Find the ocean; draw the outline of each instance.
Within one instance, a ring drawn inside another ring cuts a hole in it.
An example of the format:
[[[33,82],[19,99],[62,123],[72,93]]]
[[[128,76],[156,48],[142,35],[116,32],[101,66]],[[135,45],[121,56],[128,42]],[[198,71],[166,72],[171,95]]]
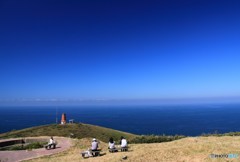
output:
[[[163,135],[161,134],[170,135],[177,135],[197,136],[206,133],[215,133],[213,132],[223,133],[235,131],[240,131],[240,104],[219,104],[211,105],[203,104],[201,105],[193,105],[143,106],[64,106],[55,106],[45,107],[47,106],[39,107],[35,106],[21,107],[0,107],[0,133],[36,126],[54,123],[56,123],[56,115],[58,122],[60,122],[62,113],[66,113],[67,120],[72,119],[76,122],[86,123],[105,127],[141,135],[144,134],[151,135],[149,134]]]

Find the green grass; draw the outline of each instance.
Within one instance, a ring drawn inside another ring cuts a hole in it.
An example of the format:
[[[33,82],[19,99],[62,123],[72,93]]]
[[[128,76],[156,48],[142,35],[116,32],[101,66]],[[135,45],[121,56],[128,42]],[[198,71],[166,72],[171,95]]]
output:
[[[161,135],[163,136],[155,135],[144,135],[136,137],[130,141],[132,142],[130,143],[155,143],[168,142],[180,139],[185,138],[185,136],[178,136],[180,135],[171,136]]]
[[[0,135],[0,139],[11,138],[26,137],[47,136],[58,136],[69,137],[71,133],[72,133],[75,138],[80,138],[78,139],[84,138],[88,138],[88,137],[92,138],[96,138],[102,141],[107,142],[108,142],[109,138],[113,136],[114,140],[119,140],[121,136],[123,136],[130,140],[138,136],[136,135],[119,131],[107,128],[86,124],[81,124],[75,123],[73,124],[60,125],[54,124],[35,127],[19,130],[9,132],[1,134]]]
[[[9,138],[27,137],[48,136],[55,136],[72,137],[80,139],[83,138],[96,138],[104,142],[108,142],[109,138],[113,137],[114,141],[120,141],[120,137],[123,136],[130,142],[128,143],[154,143],[167,142],[183,138],[186,136],[181,136],[177,135],[173,136],[169,136],[161,135],[163,136],[153,135],[143,135],[141,136],[133,134],[115,130],[98,126],[90,125],[91,124],[73,123],[75,124],[70,124],[62,125],[56,124],[46,125],[19,130],[15,130],[7,133],[0,134],[0,139]]]
[[[34,149],[43,148],[44,146],[45,145],[49,142],[34,142],[32,143],[31,143],[25,146],[24,149],[26,150],[30,150]]]
[[[20,150],[30,150],[34,149],[43,148],[43,146],[47,144],[47,142],[34,142],[26,145],[20,144],[13,145],[8,147],[0,148],[0,151],[5,151]]]
[[[221,137],[219,136],[240,136],[240,132],[236,132],[222,133],[224,134],[218,133],[217,131],[212,133],[206,133],[208,134],[204,133],[200,136],[206,137],[213,136]]]

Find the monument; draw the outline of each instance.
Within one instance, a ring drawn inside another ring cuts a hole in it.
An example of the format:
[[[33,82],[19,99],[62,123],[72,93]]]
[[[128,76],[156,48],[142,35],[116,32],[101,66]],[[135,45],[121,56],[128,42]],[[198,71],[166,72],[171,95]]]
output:
[[[63,112],[61,120],[61,124],[66,124],[66,120],[67,122],[66,118],[66,114],[64,113]]]

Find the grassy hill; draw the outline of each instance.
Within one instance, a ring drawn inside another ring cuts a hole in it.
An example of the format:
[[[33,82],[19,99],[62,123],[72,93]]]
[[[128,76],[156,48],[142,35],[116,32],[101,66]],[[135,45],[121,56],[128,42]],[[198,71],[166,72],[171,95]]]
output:
[[[6,133],[0,134],[0,139],[7,138],[43,136],[60,136],[69,137],[72,132],[77,139],[73,141],[76,144],[67,151],[55,155],[47,156],[41,158],[30,160],[30,162],[53,162],[70,161],[77,162],[82,161],[86,162],[90,161],[95,162],[122,161],[122,157],[127,156],[127,161],[133,162],[148,161],[174,161],[178,162],[195,161],[239,161],[240,157],[240,141],[239,132],[235,132],[223,134],[218,134],[206,135],[206,137],[188,137],[184,138],[180,136],[140,136],[97,126],[86,124],[75,124],[59,125],[53,124],[51,125],[47,125],[29,128],[21,130],[8,132]],[[130,144],[130,150],[127,152],[109,153],[107,148],[109,144],[107,144],[109,137],[113,137],[116,142],[122,136],[126,137],[130,141],[136,141],[133,143],[142,143],[140,144]],[[85,159],[82,158],[79,153],[87,149],[93,137],[94,137],[100,140],[100,147],[102,148],[104,155],[100,157]],[[227,158],[210,158],[211,154],[221,155],[222,154],[234,154],[239,156],[231,159]],[[151,143],[153,142],[163,142],[164,143]]]
[[[96,138],[102,141],[107,142],[111,136],[112,137],[116,140],[119,140],[121,136],[123,136],[130,140],[138,136],[133,134],[132,134],[107,128],[86,124],[78,124],[74,123],[76,124],[72,124],[60,125],[54,124],[41,126],[29,128],[15,131],[8,132],[6,133],[0,134],[0,139],[7,138],[27,137],[44,136],[58,136],[69,137],[71,133],[77,138]]]
[[[57,136],[68,137],[72,134],[74,138],[79,138],[77,139],[86,138],[96,138],[106,143],[109,139],[112,136],[115,141],[119,141],[121,136],[123,136],[128,139],[129,143],[154,143],[167,142],[177,140],[183,138],[185,138],[185,136],[177,135],[173,136],[159,135],[141,135],[141,136],[133,134],[115,130],[98,126],[96,126],[88,124],[79,124],[75,123],[73,124],[69,124],[63,125],[55,124],[40,126],[25,129],[13,131],[1,134],[0,135],[0,139],[9,138],[27,137],[46,136]]]
[[[222,136],[220,137],[189,137],[182,139],[174,141],[161,143],[141,144],[130,144],[130,151],[126,152],[109,153],[107,149],[107,143],[101,142],[99,147],[103,148],[103,153],[107,153],[105,155],[98,157],[93,158],[83,159],[79,153],[87,149],[92,139],[84,139],[76,140],[77,144],[66,152],[55,155],[44,157],[32,160],[28,162],[62,162],[66,161],[77,162],[115,162],[123,161],[134,162],[141,162],[145,161],[150,162],[228,162],[235,162],[240,161],[240,136]],[[232,158],[211,158],[211,154],[221,155],[222,154],[238,154],[238,157]],[[127,160],[122,160],[123,156],[127,156]]]

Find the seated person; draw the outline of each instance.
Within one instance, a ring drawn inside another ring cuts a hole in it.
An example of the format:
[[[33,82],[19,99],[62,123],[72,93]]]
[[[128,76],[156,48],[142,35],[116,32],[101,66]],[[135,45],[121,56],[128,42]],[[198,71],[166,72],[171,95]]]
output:
[[[96,139],[94,138],[93,137],[91,149],[93,151],[97,151],[98,147],[98,143]]]
[[[46,147],[47,148],[51,148],[53,146],[54,149],[56,145],[56,143],[53,138],[54,137],[51,137]]]
[[[98,143],[96,139],[94,138],[93,138],[91,146],[92,147],[88,149],[88,150],[81,153],[83,158],[84,157],[85,157],[86,154],[88,157],[97,156],[97,153],[94,154],[93,151],[98,151]]]
[[[115,141],[114,143],[112,136],[109,140],[109,151],[112,152],[117,152],[118,151],[115,146]]]
[[[114,143],[112,136],[109,140],[109,149],[115,149],[115,141]]]
[[[121,137],[121,141],[120,142],[121,148],[127,148],[127,140],[123,137]]]
[[[50,145],[55,143],[54,139],[52,138],[54,137],[51,137],[48,144]]]

